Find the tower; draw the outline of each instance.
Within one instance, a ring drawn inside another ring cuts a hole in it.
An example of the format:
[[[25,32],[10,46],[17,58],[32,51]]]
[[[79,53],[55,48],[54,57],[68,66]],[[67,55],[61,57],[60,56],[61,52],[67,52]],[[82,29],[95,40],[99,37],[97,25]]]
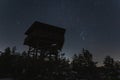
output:
[[[37,57],[39,56],[43,58],[45,57],[49,57],[53,56],[57,57],[58,56],[58,52],[61,51],[64,43],[64,39],[65,29],[51,25],[43,23],[36,21],[35,21],[25,33],[26,37],[24,41],[24,45],[27,45],[29,48],[28,53],[29,57],[31,55],[33,55]]]

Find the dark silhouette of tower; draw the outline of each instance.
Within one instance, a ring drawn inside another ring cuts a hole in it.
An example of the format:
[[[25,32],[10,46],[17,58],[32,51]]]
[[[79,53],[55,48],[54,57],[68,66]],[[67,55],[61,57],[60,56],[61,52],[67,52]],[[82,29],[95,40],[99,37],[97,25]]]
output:
[[[64,39],[65,29],[58,27],[43,23],[35,21],[31,26],[25,33],[26,36],[27,34],[27,36],[24,41],[24,45],[25,45],[29,46],[28,55],[33,55],[37,57],[39,56],[43,58],[47,56],[53,56],[57,57],[58,56],[58,52],[61,51],[64,43]]]

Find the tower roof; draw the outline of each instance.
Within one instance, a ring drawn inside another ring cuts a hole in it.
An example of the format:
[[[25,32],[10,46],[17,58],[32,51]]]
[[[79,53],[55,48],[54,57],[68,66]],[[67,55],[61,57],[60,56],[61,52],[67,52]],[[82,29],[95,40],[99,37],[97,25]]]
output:
[[[41,32],[39,31],[44,31],[49,32],[47,31],[55,32],[64,33],[66,31],[64,30],[66,29],[55,26],[44,23],[43,23],[36,21],[35,21],[25,33],[27,35],[28,35],[34,31]]]

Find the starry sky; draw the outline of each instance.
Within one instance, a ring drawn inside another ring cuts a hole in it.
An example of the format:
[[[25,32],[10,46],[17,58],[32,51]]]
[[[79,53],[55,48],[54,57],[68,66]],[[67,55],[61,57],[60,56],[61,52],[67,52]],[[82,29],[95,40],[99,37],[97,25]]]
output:
[[[18,50],[22,51],[26,49],[26,48],[23,44],[25,36],[24,33],[30,26],[34,21],[38,21],[42,22],[61,27],[66,29],[65,39],[65,43],[63,48],[63,52],[65,52],[67,57],[71,57],[75,53],[80,53],[82,50],[82,48],[88,49],[94,56],[95,61],[99,61],[103,60],[106,55],[111,55],[114,59],[119,60],[120,58],[120,0],[0,0],[0,50],[2,50],[8,46],[12,47],[16,46]]]

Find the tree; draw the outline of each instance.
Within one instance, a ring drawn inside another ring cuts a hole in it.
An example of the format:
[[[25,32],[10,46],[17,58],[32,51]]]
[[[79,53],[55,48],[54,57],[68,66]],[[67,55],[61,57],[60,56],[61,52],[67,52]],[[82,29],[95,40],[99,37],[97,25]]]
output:
[[[8,56],[10,56],[11,52],[11,51],[10,47],[7,47],[4,51],[3,55]]]
[[[114,64],[114,59],[109,56],[106,56],[103,63],[104,65],[104,67],[111,68],[113,68]]]
[[[11,51],[10,47],[6,47],[8,48],[5,48],[4,52],[1,54],[0,61],[0,75],[3,76],[7,76],[12,75],[10,73],[12,72],[12,68],[11,70],[12,66],[12,62]]]
[[[15,46],[11,48],[13,49],[11,51],[14,56],[16,52],[16,47]]]
[[[82,79],[83,78],[91,80],[95,79],[94,80],[97,78],[97,80],[99,79],[98,76],[97,72],[98,73],[97,71],[96,62],[93,61],[93,58],[91,53],[87,50],[83,49],[82,54],[78,54],[78,55],[75,54],[74,56],[71,65],[72,63],[73,72],[74,70],[77,74],[76,77],[77,75],[78,79]]]
[[[119,77],[118,73],[118,69],[117,68],[119,64],[114,61],[114,59],[109,56],[106,56],[103,63],[104,63],[104,73],[105,77],[103,77],[107,80],[119,80],[118,75]]]

